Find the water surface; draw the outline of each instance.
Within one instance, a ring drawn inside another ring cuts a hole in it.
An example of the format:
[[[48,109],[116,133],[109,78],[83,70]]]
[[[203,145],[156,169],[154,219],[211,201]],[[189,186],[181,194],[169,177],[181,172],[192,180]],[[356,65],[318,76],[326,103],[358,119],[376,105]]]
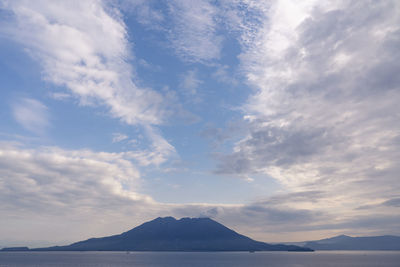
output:
[[[260,266],[275,267],[304,267],[302,266],[314,267],[400,267],[400,251],[319,251],[315,252],[258,252],[254,253],[242,252],[129,252],[131,253],[123,252],[0,252],[0,267],[11,266],[23,266],[48,267],[69,266],[92,267],[97,266],[104,267],[113,266],[122,267],[126,266],[141,267],[145,266],[152,267],[164,266],[167,267],[219,267],[223,266],[236,267],[249,266],[256,267]]]

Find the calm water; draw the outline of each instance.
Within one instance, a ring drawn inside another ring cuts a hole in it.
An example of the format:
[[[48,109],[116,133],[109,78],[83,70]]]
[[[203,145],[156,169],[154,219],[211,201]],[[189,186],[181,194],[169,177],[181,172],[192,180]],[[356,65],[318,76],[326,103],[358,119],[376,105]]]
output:
[[[256,267],[258,266],[281,267],[300,267],[304,266],[319,267],[359,267],[400,267],[400,251],[394,252],[374,251],[370,252],[362,251],[347,252],[341,251],[332,251],[330,252],[315,252],[311,253],[297,252],[258,252],[254,253],[242,252],[199,252],[195,253],[187,252],[132,252],[128,254],[125,252],[0,252],[0,266],[36,266],[40,267],[49,266],[76,266],[87,267],[98,266],[102,267],[109,266],[132,266],[136,267],[147,266],[154,267],[158,266],[175,267],[214,267],[227,266],[231,267],[246,266]]]

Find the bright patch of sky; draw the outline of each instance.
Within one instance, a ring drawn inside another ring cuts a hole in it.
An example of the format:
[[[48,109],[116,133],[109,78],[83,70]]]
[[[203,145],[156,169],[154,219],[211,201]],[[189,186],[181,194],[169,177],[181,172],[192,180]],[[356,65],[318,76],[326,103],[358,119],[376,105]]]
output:
[[[0,221],[0,232],[8,246],[18,244],[11,227],[34,244],[48,244],[42,241],[66,242],[121,232],[154,217],[165,215],[184,216],[210,216],[254,238],[266,241],[296,241],[338,234],[399,234],[399,191],[400,89],[399,84],[400,6],[398,1],[371,2],[337,1],[252,1],[248,0],[194,1],[176,0],[167,2],[134,0],[108,1],[3,1],[0,6],[0,211],[5,219]],[[73,223],[74,229],[56,237],[57,228]],[[94,230],[91,226],[99,214],[104,215]],[[37,236],[45,228],[49,235]],[[24,220],[37,222],[28,227]]]

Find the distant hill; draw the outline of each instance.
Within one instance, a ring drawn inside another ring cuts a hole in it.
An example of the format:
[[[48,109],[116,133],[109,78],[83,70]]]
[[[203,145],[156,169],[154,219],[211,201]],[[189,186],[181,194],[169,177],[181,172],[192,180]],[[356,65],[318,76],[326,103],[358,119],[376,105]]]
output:
[[[400,237],[396,236],[391,236],[387,235],[383,236],[354,237],[344,235],[334,237],[315,241],[311,241],[299,243],[300,244],[315,250],[400,250]]]
[[[177,220],[172,217],[166,217],[152,220],[121,234],[99,238],[93,238],[68,245],[34,249],[34,251],[313,251],[299,246],[278,244],[273,245],[253,240],[232,230],[217,222],[209,218],[184,218]]]

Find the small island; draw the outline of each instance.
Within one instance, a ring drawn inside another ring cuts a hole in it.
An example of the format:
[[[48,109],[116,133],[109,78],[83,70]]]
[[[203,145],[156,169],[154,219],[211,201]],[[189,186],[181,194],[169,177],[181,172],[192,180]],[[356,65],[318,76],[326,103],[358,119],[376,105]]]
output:
[[[0,251],[29,251],[29,248],[24,246],[25,247],[6,247],[1,249]]]

